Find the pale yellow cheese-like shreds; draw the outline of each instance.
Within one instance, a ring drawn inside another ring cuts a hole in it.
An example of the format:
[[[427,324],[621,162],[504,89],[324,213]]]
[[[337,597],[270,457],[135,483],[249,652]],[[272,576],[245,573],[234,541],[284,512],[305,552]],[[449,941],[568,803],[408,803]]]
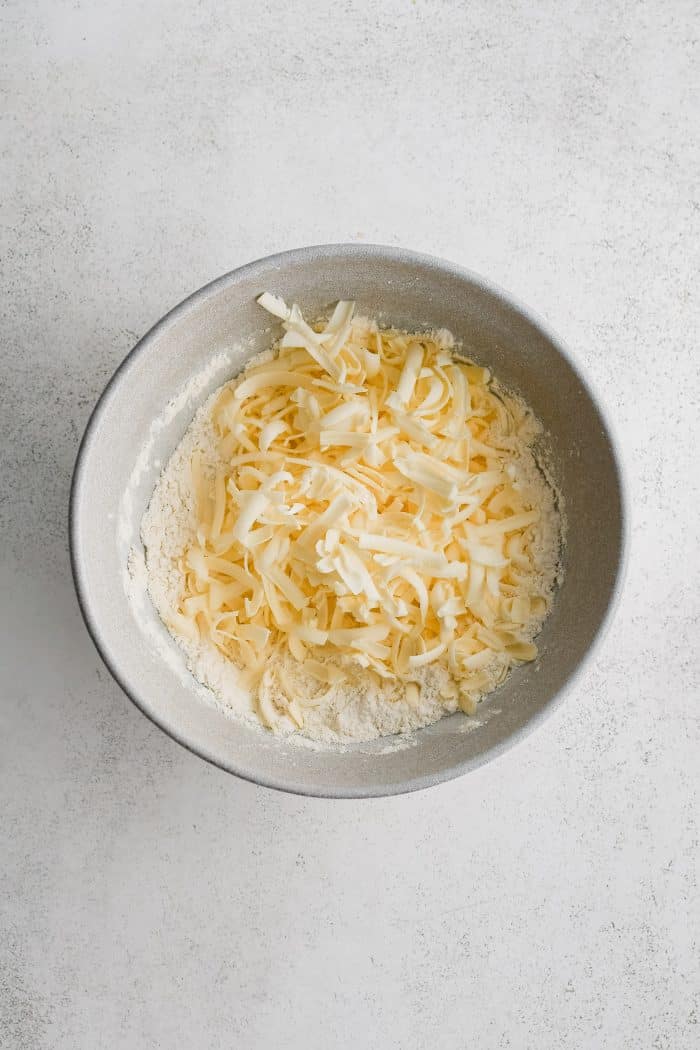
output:
[[[207,480],[196,456],[191,463],[197,522],[196,538],[184,555],[182,600],[169,625],[184,636],[206,638],[243,670],[253,690],[272,660],[290,654],[316,682],[336,684],[359,666],[402,684],[405,699],[414,698],[421,669],[435,663],[447,668],[453,685],[443,695],[458,695],[462,710],[473,712],[478,695],[495,682],[485,671],[496,662],[500,680],[511,665],[536,657],[532,636],[548,608],[552,594],[541,580],[534,540],[540,511],[508,465],[513,436],[533,425],[525,406],[499,391],[487,370],[458,357],[448,332],[416,333],[379,329],[375,323],[353,316],[354,303],[340,302],[325,327],[307,325],[298,308],[266,294],[258,302],[282,321],[285,331],[273,359],[255,365],[221,389],[212,413],[223,465]],[[260,718],[269,726],[282,711],[298,727],[304,726],[304,704],[318,704],[318,696],[281,695],[272,706],[267,694],[259,700]]]

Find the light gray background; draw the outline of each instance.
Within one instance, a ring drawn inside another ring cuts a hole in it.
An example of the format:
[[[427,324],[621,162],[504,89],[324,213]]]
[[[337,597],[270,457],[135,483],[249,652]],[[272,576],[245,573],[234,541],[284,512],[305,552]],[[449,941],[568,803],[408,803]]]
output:
[[[386,1048],[689,1048],[698,1046],[698,660],[699,480],[700,9],[689,2],[481,3],[417,0],[281,4],[262,2],[10,2],[2,5],[2,236],[1,653],[0,1044],[4,1048]],[[86,635],[73,596],[66,546],[68,484],[81,431],[105,380],[142,332],[187,293],[237,264],[286,247],[336,240],[385,241],[445,256],[492,277],[541,312],[569,343],[616,419],[629,474],[633,519],[630,570],[622,607],[597,661],[548,724],[519,748],[468,778],[413,796],[363,803],[288,798],[235,780],[179,748],[143,718],[112,682]]]

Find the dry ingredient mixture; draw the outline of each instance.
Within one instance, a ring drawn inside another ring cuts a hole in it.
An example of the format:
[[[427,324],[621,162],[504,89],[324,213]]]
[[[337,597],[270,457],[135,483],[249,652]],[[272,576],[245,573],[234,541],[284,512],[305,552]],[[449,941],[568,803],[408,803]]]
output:
[[[405,333],[354,315],[354,303],[340,302],[326,324],[307,325],[298,309],[266,293],[258,302],[282,321],[285,335],[273,350],[252,360],[241,376],[221,387],[200,409],[159,480],[142,524],[149,592],[162,619],[185,652],[190,670],[234,714],[247,716],[280,733],[296,732],[323,742],[366,740],[419,728],[459,709],[472,715],[480,698],[500,684],[513,666],[536,658],[535,638],[550,608],[560,572],[562,524],[557,497],[533,453],[542,428],[524,403],[501,389],[488,370],[458,355],[449,331]]]

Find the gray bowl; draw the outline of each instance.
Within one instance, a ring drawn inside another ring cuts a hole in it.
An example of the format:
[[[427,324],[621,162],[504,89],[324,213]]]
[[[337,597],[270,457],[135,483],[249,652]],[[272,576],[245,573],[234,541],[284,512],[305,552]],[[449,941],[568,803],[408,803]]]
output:
[[[86,624],[103,659],[122,688],[148,717],[184,746],[222,768],[261,785],[304,794],[331,797],[380,796],[423,788],[473,770],[523,737],[551,712],[599,638],[618,592],[625,540],[621,472],[601,408],[559,340],[526,308],[483,279],[444,261],[393,248],[361,245],[332,245],[306,248],[266,258],[229,273],[192,295],[163,318],[137,345],[111,379],[89,422],[76,463],[70,509],[71,555],[77,592]],[[147,602],[137,617],[125,589],[125,568],[130,544],[138,544],[139,523],[161,468],[180,440],[198,404],[221,382],[238,372],[248,356],[268,346],[277,329],[254,301],[265,289],[299,303],[307,314],[316,315],[339,298],[355,298],[361,311],[406,328],[448,327],[478,361],[491,366],[505,385],[523,394],[551,435],[554,472],[565,499],[569,524],[563,585],[539,639],[540,658],[514,672],[503,687],[484,700],[475,719],[458,713],[418,732],[405,746],[387,750],[387,740],[336,751],[305,748],[238,720],[227,718],[186,673],[178,649]],[[224,355],[192,390],[191,377],[202,372],[215,355]]]

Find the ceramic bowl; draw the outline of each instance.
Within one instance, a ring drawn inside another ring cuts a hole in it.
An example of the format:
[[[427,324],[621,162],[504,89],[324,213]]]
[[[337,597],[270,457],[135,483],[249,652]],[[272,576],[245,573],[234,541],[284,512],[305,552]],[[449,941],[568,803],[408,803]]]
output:
[[[461,775],[492,759],[547,717],[590,655],[611,612],[619,586],[624,546],[624,516],[620,466],[601,406],[560,340],[527,308],[489,282],[450,263],[396,248],[352,244],[303,248],[262,259],[222,276],[175,307],[137,344],[109,382],[88,424],[75,468],[70,511],[71,554],[78,597],[88,629],[112,674],[135,704],[174,739],[225,770],[262,785],[304,794],[331,797],[369,797],[416,790]],[[386,739],[341,750],[315,749],[294,743],[224,714],[185,671],[180,652],[147,602],[137,616],[125,585],[128,548],[139,543],[139,524],[161,468],[180,440],[197,407],[213,389],[240,370],[249,356],[269,346],[280,329],[254,301],[265,289],[299,304],[307,316],[317,315],[339,298],[356,299],[359,311],[404,328],[448,327],[476,360],[491,367],[503,384],[524,396],[548,431],[554,474],[565,499],[568,522],[564,582],[538,641],[540,655],[534,663],[521,666],[480,705],[477,716],[451,715],[394,746]]]

